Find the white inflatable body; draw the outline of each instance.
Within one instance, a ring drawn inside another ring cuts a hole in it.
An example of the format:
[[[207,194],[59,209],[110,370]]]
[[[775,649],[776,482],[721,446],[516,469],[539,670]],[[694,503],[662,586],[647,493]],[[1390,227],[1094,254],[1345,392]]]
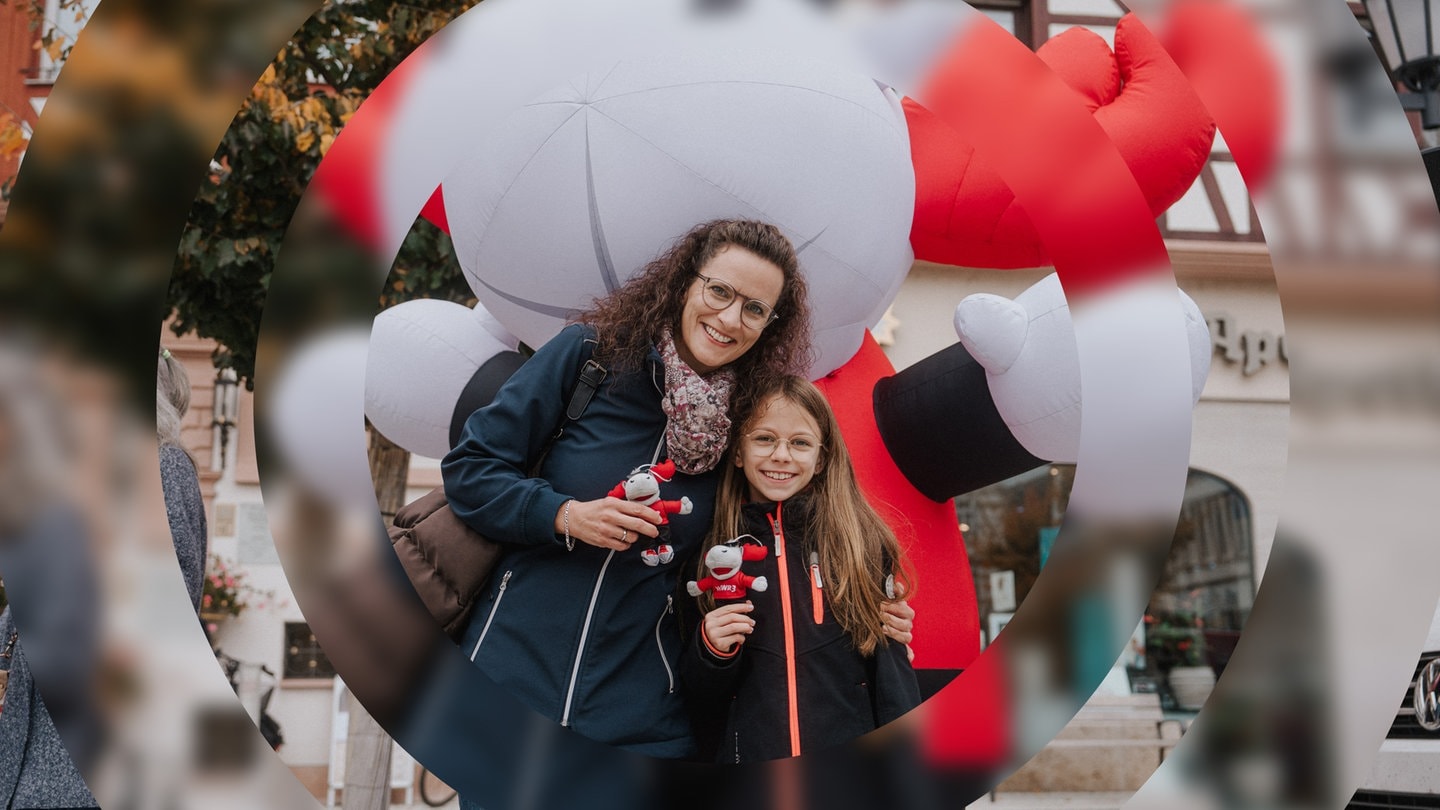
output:
[[[365,376],[365,411],[374,426],[393,443],[422,456],[441,458],[449,451],[449,435],[454,409],[460,394],[477,369],[499,352],[516,350],[518,342],[482,306],[471,309],[448,301],[421,299],[403,303],[382,312],[374,321]]]
[[[697,223],[719,218],[760,219],[777,225],[796,245],[803,273],[810,282],[813,336],[819,354],[810,376],[821,377],[854,356],[865,329],[879,320],[914,261],[909,242],[915,192],[906,124],[895,94],[864,75],[837,69],[833,64],[768,52],[676,57],[608,64],[542,94],[503,122],[493,136],[475,141],[472,158],[444,180],[445,210],[460,262],[480,302],[531,347],[548,341],[570,317],[617,288]]]

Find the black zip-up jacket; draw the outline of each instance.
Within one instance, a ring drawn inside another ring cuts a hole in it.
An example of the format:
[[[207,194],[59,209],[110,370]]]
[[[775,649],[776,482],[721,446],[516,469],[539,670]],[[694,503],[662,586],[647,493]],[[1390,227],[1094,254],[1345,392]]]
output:
[[[609,372],[581,418],[566,424],[535,478],[526,475],[561,419],[579,371],[593,349],[591,328],[571,325],[536,352],[501,389],[492,403],[469,416],[460,443],[442,462],[447,499],[457,515],[482,534],[515,547],[501,558],[462,642],[462,650],[491,678],[539,713],[593,739],[649,755],[670,758],[692,758],[697,751],[675,671],[682,646],[672,601],[682,575],[687,578],[711,521],[717,480],[715,471],[696,476],[681,474],[661,486],[664,499],[691,498],[693,512],[670,518],[673,562],[651,568],[640,560],[643,541],[624,552],[613,552],[576,541],[572,552],[554,530],[554,517],[567,499],[601,499],[634,468],[653,461],[661,446],[666,419],[660,405],[665,375],[658,353],[653,350],[639,372]]]
[[[764,559],[744,564],[746,574],[767,577],[765,592],[748,591],[756,627],[730,659],[712,653],[698,627],[688,640],[681,665],[682,678],[694,716],[714,721],[717,710],[724,715],[711,730],[723,729],[719,739],[705,739],[703,749],[716,751],[718,762],[737,763],[779,758],[840,744],[893,720],[920,704],[919,689],[903,645],[885,640],[872,656],[861,656],[828,607],[824,580],[815,588],[815,540],[809,536],[809,499],[801,497],[781,504],[753,503],[743,506],[744,530],[767,542],[770,552]],[[787,641],[793,642],[793,669],[787,653]],[[817,624],[815,609],[817,597],[823,613]]]

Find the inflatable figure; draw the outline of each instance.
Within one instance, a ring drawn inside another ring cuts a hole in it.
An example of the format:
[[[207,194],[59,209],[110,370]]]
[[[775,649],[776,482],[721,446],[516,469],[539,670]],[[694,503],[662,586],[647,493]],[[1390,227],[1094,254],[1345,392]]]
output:
[[[963,122],[964,93],[946,93],[977,77],[931,76],[940,114],[876,81],[798,58],[725,56],[619,61],[542,94],[467,143],[467,160],[430,192],[424,215],[448,230],[480,304],[474,308],[417,301],[395,307],[376,318],[366,396],[366,415],[395,443],[434,456],[448,447],[449,433],[477,403],[453,390],[477,388],[459,379],[461,365],[494,382],[520,359],[507,345],[542,343],[570,315],[615,285],[697,221],[723,216],[756,216],[779,224],[796,244],[811,287],[818,358],[810,373],[834,406],[864,489],[890,519],[917,568],[940,581],[973,582],[950,498],[1050,461],[1074,461],[1080,416],[1079,379],[1065,298],[1054,276],[1015,300],[968,297],[956,312],[958,344],[897,373],[867,331],[893,300],[914,259],[978,267],[1044,267],[1057,247],[1031,220],[1002,176],[1018,157],[979,150],[951,126]],[[1094,34],[1080,30],[1054,38],[1038,54],[1073,92],[1027,105],[1033,127],[1083,106],[1117,152],[1149,214],[1148,226],[1191,185],[1207,158],[1216,124],[1158,40],[1129,15],[1117,27],[1114,53]],[[398,174],[406,153],[366,151],[385,138],[352,136],[352,130],[393,126],[384,116],[418,68],[386,82],[339,136],[315,181],[343,217],[376,245],[398,245],[396,224],[381,236],[366,230],[376,207],[394,206],[373,176]],[[978,612],[973,589],[923,588],[916,599],[914,665],[940,686],[979,654]],[[1015,40],[997,27],[971,22],[941,64],[946,71],[983,71],[989,49],[1012,49]],[[1208,370],[1208,332],[1197,310],[1182,293],[1196,397]],[[1007,733],[998,720],[969,743],[974,762],[999,762]],[[448,382],[430,382],[433,356]],[[473,337],[495,350],[487,357],[473,351]],[[478,330],[476,323],[498,321],[504,330]]]

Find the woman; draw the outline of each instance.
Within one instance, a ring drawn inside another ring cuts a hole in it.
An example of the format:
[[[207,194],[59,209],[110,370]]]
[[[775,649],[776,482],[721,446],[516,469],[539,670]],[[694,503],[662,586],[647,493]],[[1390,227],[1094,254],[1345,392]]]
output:
[[[681,649],[674,599],[680,577],[687,575],[710,523],[718,478],[716,471],[730,430],[729,414],[784,374],[803,371],[809,359],[809,312],[794,249],[777,228],[760,222],[725,220],[702,224],[541,348],[503,387],[492,404],[471,415],[458,445],[443,461],[446,494],[455,513],[481,533],[514,546],[500,562],[461,647],[486,674],[541,714],[597,740],[654,756],[685,759],[697,753],[674,670]],[[605,496],[636,468],[670,459],[679,471],[661,484],[660,498],[689,501],[692,511],[668,516],[671,561],[649,566],[640,555],[660,533],[661,513],[639,502]],[[592,357],[608,371],[582,418],[567,423],[552,443],[580,368]]]
[[[198,613],[200,606],[207,550],[207,526],[197,470],[192,459],[180,441],[181,422],[190,404],[191,388],[185,367],[166,349],[161,348],[157,364],[156,391],[156,424],[162,487],[174,547],[190,600]]]

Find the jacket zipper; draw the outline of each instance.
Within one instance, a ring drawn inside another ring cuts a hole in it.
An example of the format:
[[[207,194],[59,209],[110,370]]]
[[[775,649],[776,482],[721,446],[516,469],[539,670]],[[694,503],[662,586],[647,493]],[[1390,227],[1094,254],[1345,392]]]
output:
[[[570,717],[579,670],[584,652],[598,597],[608,566],[615,554],[615,550],[611,549],[608,553],[597,577],[591,596],[577,649],[574,657],[570,679],[567,688],[566,697],[560,725],[568,727],[570,723]]]
[[[506,571],[501,580],[495,601],[470,656],[470,660],[473,662],[492,624],[504,595],[514,569]]]
[[[560,722],[561,726],[569,727],[579,669],[581,664],[600,591],[609,565],[616,552],[612,549],[608,553],[595,582],[582,629],[582,633],[572,663],[572,670],[567,687],[565,701]],[[652,364],[651,382],[663,396],[664,392],[663,386],[657,376],[657,367]],[[657,462],[663,445],[666,431],[662,430],[652,463]],[[669,674],[669,663],[665,661],[666,669]],[[671,691],[673,691],[673,674],[671,680]],[[662,662],[664,658],[662,650]]]
[[[814,624],[819,625],[823,624],[824,615],[823,596],[823,584],[820,571],[818,552],[811,552],[810,578]]]
[[[667,695],[675,692],[675,684],[673,672],[664,650],[661,638],[661,626],[665,618],[673,609],[673,596],[667,595],[666,607],[656,624],[655,635],[662,663],[666,671],[669,684]]]
[[[789,729],[791,756],[801,755],[796,674],[794,628],[786,557],[781,553],[784,543],[782,516],[782,504],[777,503],[774,516],[767,516],[772,528],[777,554],[778,574],[785,641],[785,651]]]

